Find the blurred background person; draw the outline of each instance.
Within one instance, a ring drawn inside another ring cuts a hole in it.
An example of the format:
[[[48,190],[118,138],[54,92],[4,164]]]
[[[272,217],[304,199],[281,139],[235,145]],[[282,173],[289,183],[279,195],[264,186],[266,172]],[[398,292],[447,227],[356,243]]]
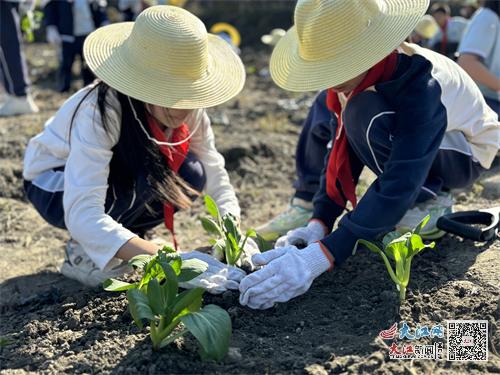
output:
[[[470,22],[459,48],[459,57],[458,62],[461,67],[466,70],[479,86],[488,104],[497,114],[499,113],[500,93],[500,21],[499,14],[500,2],[496,0],[487,0],[484,4],[474,15]]]
[[[34,113],[38,112],[38,108],[34,102],[30,90],[30,85],[27,66],[25,56],[22,49],[22,37],[20,21],[20,13],[29,11],[33,8],[34,4],[32,0],[0,0],[0,68],[2,83],[6,93],[4,98],[5,102],[0,107],[0,116],[8,116]]]
[[[433,17],[429,15],[424,15],[415,28],[408,40],[409,42],[417,44],[424,47],[428,47],[430,41],[436,34],[439,30],[439,26]]]
[[[432,5],[430,9],[430,13],[437,23],[439,27],[439,29],[435,36],[429,41],[429,47],[435,51],[440,53],[450,58],[455,59],[455,53],[457,49],[468,23],[468,20],[462,17],[457,16],[455,17],[451,17],[451,12],[449,4],[439,2]]]
[[[106,8],[107,4],[105,0],[50,0],[45,2],[44,11],[44,17],[46,28],[46,36],[49,43],[60,46],[60,60],[58,92],[67,92],[71,89],[72,73],[72,67],[77,54],[80,58],[81,64],[81,73],[83,80],[84,86],[89,84],[93,81],[94,77],[84,61],[83,56],[83,44],[86,37],[97,28],[109,23],[106,14]]]
[[[472,18],[473,14],[477,11],[478,7],[479,7],[478,0],[465,0],[462,7],[460,9],[460,16],[464,17],[464,18],[468,19]]]

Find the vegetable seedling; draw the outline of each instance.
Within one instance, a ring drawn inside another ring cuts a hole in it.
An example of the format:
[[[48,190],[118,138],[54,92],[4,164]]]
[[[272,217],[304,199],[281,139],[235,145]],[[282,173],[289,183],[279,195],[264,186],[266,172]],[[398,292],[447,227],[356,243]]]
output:
[[[235,217],[230,214],[221,215],[218,207],[214,200],[209,196],[205,194],[204,198],[206,210],[211,217],[200,217],[201,223],[207,233],[215,237],[210,240],[210,244],[213,246],[216,256],[224,257],[227,264],[234,266],[239,259],[241,255],[249,237],[256,238],[257,243],[261,251],[265,251],[269,249],[267,242],[252,229],[248,229],[244,237],[242,234],[239,225]]]
[[[384,262],[390,277],[395,284],[399,292],[400,304],[406,299],[406,290],[409,282],[410,276],[411,263],[414,256],[427,248],[434,248],[435,242],[426,245],[419,234],[421,230],[426,224],[430,217],[426,216],[417,226],[414,230],[403,234],[396,231],[391,232],[384,236],[382,241],[383,247],[383,251],[380,247],[373,243],[362,239],[358,240],[353,253],[354,254],[358,245],[361,244],[365,246],[373,252],[380,255]],[[395,263],[395,272],[394,270],[391,261]]]
[[[130,259],[129,264],[135,268],[142,270],[142,277],[138,282],[132,283],[123,282],[115,279],[107,279],[103,285],[106,291],[126,291],[131,315],[136,325],[142,329],[144,320],[149,323],[151,340],[154,349],[159,350],[189,332],[197,339],[200,345],[200,354],[202,358],[221,360],[228,351],[231,334],[231,321],[227,312],[216,305],[208,305],[202,308],[202,296],[205,291],[201,288],[195,288],[178,293],[179,283],[191,280],[204,272],[208,267],[207,263],[197,259],[182,260],[176,251],[166,246],[160,250],[156,256],[140,255]]]

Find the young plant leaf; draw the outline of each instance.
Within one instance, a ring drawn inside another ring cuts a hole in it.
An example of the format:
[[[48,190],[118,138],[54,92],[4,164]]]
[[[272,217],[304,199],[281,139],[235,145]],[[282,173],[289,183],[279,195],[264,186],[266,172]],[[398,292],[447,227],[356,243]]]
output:
[[[208,213],[214,218],[218,221],[220,220],[220,214],[217,205],[213,199],[208,195],[206,195],[204,196],[205,206],[206,208]]]
[[[118,291],[123,291],[134,288],[138,288],[136,283],[129,283],[114,279],[110,278],[112,279],[108,279],[103,282],[103,286],[104,290],[117,292]]]
[[[225,215],[223,222],[225,230],[228,234],[232,234],[235,239],[238,240],[241,236],[240,232],[237,226],[236,220],[231,216],[233,215]]]
[[[160,261],[160,264],[164,272],[165,276],[165,283],[163,287],[164,296],[167,306],[170,306],[173,302],[178,292],[178,278],[173,268],[169,263],[164,261]]]
[[[227,264],[232,265],[234,265],[239,258],[240,254],[241,256],[241,251],[235,238],[232,233],[227,233],[227,237],[229,241],[231,252],[230,250],[230,254],[229,259],[227,256],[226,258]]]
[[[267,241],[261,236],[257,233],[255,238],[255,242],[256,242],[259,249],[261,253],[267,251],[272,250],[274,247],[271,243]]]
[[[183,260],[180,272],[178,276],[178,282],[186,282],[191,280],[200,275],[208,269],[208,264],[202,260],[196,259]]]
[[[142,254],[135,256],[128,261],[128,265],[133,267],[137,269],[143,270],[146,265],[150,262],[153,257],[152,255]]]
[[[165,296],[162,291],[159,282],[155,277],[154,279],[150,280],[148,284],[147,291],[147,296],[149,303],[150,308],[155,315],[162,315],[167,305]]]
[[[426,215],[416,227],[413,231],[414,234],[420,234],[421,230],[423,229],[430,219],[430,215]]]
[[[201,217],[200,219],[202,226],[207,233],[213,235],[217,236],[221,236],[222,232],[218,225],[213,219],[205,217]]]
[[[199,304],[197,303],[196,306],[200,306],[201,303],[201,298],[205,290],[201,288],[192,288],[194,289],[187,290],[181,293],[175,298],[172,309],[172,314],[174,318],[178,316],[182,311],[190,306],[196,302],[200,302]]]
[[[194,335],[201,345],[200,349],[202,358],[207,358],[217,360],[221,360],[227,353],[231,336],[231,321],[228,313],[219,307],[214,305],[208,305],[199,311],[182,316],[181,320],[186,328]]]
[[[129,302],[129,306],[130,312],[137,326],[142,329],[143,325],[142,320],[144,319],[151,320],[155,320],[155,317],[148,303],[148,298],[144,293],[137,289],[128,289],[127,292],[127,298]]]

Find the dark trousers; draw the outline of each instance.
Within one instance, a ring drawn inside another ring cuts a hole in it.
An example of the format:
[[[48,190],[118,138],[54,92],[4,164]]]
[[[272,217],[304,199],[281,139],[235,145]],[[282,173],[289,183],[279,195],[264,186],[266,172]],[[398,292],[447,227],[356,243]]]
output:
[[[86,64],[83,57],[83,46],[86,36],[76,36],[73,42],[62,41],[62,45],[61,54],[62,54],[61,63],[59,71],[59,79],[60,85],[59,90],[62,92],[66,92],[70,90],[72,78],[72,67],[76,57],[79,56],[81,63],[81,72],[83,81],[85,86],[91,83],[95,78],[93,74],[89,69]]]
[[[352,148],[362,163],[377,175],[382,174],[384,163],[388,160],[391,150],[391,137],[390,130],[394,117],[393,113],[376,117],[380,113],[393,111],[379,94],[372,92],[359,93],[349,104],[344,113],[346,135]],[[296,192],[295,196],[310,201],[317,190],[319,185],[319,178],[325,166],[325,161],[329,151],[327,146],[334,137],[337,125],[335,116],[327,117],[326,96],[323,91],[315,101],[310,111],[299,140],[296,158],[298,179],[295,184]],[[428,200],[444,189],[462,188],[470,185],[478,178],[483,169],[478,163],[474,162],[465,138],[461,132],[447,132],[422,189],[418,197],[417,202]]]
[[[0,0],[0,67],[2,83],[8,94],[15,96],[26,96],[29,85],[28,72],[25,57],[21,48],[22,42],[22,36],[20,26],[19,7],[19,3],[8,2]]]
[[[105,204],[105,212],[115,220],[131,231],[141,235],[164,221],[163,204],[155,199],[150,186],[145,175],[137,176],[132,189],[125,189],[121,186],[113,185],[108,186]],[[64,220],[63,195],[64,175],[64,168],[61,168],[46,172],[32,181],[24,181],[24,187],[27,198],[44,219],[50,224],[62,229],[67,229]],[[179,175],[196,190],[200,192],[204,189],[206,182],[206,176],[202,163],[190,152],[179,170]]]
[[[500,115],[500,101],[490,98],[485,97],[485,100],[489,107],[493,109],[497,114],[499,117]]]

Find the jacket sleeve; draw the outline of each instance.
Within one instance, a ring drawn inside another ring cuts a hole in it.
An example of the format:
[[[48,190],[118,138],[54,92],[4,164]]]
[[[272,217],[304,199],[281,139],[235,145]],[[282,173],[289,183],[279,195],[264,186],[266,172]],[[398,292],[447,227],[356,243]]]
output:
[[[205,192],[215,200],[220,209],[222,214],[230,213],[239,219],[241,212],[237,198],[233,188],[230,182],[228,174],[225,168],[225,161],[223,157],[216,149],[214,134],[210,124],[210,120],[205,110],[199,110],[194,119],[195,124],[190,125],[191,130],[199,122],[199,126],[191,141],[190,149],[198,158],[202,164],[205,170],[207,180]]]
[[[53,0],[48,0],[50,1],[47,1],[43,9],[44,15],[44,22],[45,26],[57,26],[58,24],[58,10],[57,1]]]
[[[111,132],[106,132],[103,128],[100,115],[95,103],[89,102],[90,97],[83,102],[76,115],[70,137],[70,150],[65,169],[63,202],[65,214],[65,222],[71,236],[82,245],[93,262],[101,269],[105,268],[122,245],[136,235],[117,222],[105,213],[105,202],[108,186],[109,167],[112,156],[112,148],[118,140],[119,136],[120,117],[119,113],[110,111],[110,118]],[[117,101],[114,105],[120,105]]]
[[[388,160],[383,167],[383,171],[369,188],[354,210],[343,217],[340,222],[338,229],[321,241],[330,250],[335,259],[335,264],[341,264],[351,253],[358,239],[374,240],[393,229],[416,200],[427,177],[446,130],[447,120],[446,110],[441,101],[441,86],[428,74],[424,73],[407,85],[403,91],[399,93],[395,109],[395,119],[392,131],[393,138],[391,152]]]

